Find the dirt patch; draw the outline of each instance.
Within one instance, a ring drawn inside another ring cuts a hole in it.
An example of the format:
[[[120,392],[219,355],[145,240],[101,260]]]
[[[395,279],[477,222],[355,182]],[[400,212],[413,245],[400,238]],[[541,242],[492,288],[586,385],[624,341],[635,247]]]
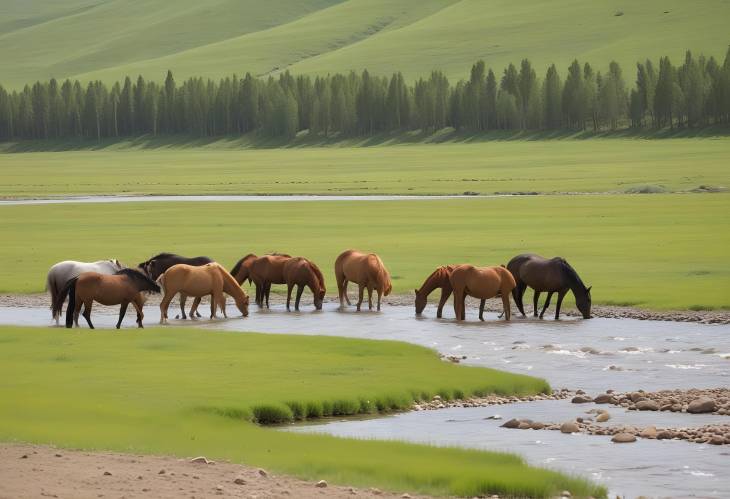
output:
[[[591,312],[594,317],[608,318],[684,322],[693,322],[707,324],[730,324],[730,310],[698,311],[690,310],[658,311],[626,306],[616,306],[594,305]],[[0,306],[11,307],[49,307],[50,301],[48,294],[44,293],[32,294],[0,294]],[[387,305],[404,306],[414,307],[414,299],[412,295],[392,295],[383,299],[383,303]],[[501,300],[496,300],[488,300],[485,309],[491,312],[502,312]],[[270,300],[271,305],[280,305],[285,303],[286,296],[272,292]],[[149,295],[145,306],[158,307],[161,299],[161,295]],[[561,315],[580,317],[579,311],[574,308],[566,307],[561,310]],[[174,299],[171,305],[171,317],[179,313],[178,299]],[[444,308],[444,317],[453,317],[450,300]],[[471,308],[478,308],[479,301],[469,297],[466,305]],[[204,317],[208,309],[208,298],[204,298],[200,310]],[[329,296],[324,302],[333,303],[338,299]],[[552,317],[555,310],[548,310],[545,316]],[[305,304],[309,304],[308,298],[303,298]],[[192,299],[188,299],[188,308],[192,303]],[[350,297],[352,301],[354,297],[351,289]],[[513,305],[513,314],[517,314],[517,311]],[[362,305],[367,308],[366,300]]]
[[[222,462],[213,463],[191,462],[191,458],[184,459],[103,452],[74,451],[44,446],[20,444],[0,444],[0,498],[61,497],[86,498],[110,497],[201,498],[215,497],[278,498],[409,497],[384,492],[374,489],[357,489],[301,480],[286,476],[274,475],[258,468]]]

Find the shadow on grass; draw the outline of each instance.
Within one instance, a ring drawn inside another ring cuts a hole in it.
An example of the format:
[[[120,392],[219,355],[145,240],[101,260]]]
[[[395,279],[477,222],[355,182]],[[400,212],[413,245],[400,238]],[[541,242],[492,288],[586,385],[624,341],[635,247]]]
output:
[[[146,150],[172,150],[188,148],[239,149],[303,148],[310,147],[369,147],[406,144],[473,144],[493,142],[586,140],[595,139],[630,139],[657,140],[695,138],[730,138],[730,127],[717,126],[704,128],[650,129],[629,129],[596,132],[585,130],[494,131],[477,133],[461,131],[448,128],[433,132],[422,130],[392,133],[382,133],[364,137],[356,137],[338,134],[326,136],[300,132],[294,139],[272,138],[256,133],[209,137],[182,135],[145,136],[120,138],[108,138],[98,141],[83,138],[73,139],[25,140],[13,142],[0,143],[0,152],[9,153],[81,151]]]

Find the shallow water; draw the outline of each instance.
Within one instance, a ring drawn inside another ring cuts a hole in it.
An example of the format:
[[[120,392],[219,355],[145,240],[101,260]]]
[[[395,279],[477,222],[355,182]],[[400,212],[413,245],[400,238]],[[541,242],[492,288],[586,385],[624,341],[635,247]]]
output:
[[[335,304],[327,303],[322,312],[305,305],[302,312],[287,313],[282,304],[267,311],[252,307],[250,317],[223,320],[169,321],[174,325],[188,325],[227,330],[330,335],[377,339],[395,339],[428,346],[448,355],[466,356],[465,364],[481,365],[546,378],[553,387],[581,388],[594,395],[609,388],[617,391],[730,386],[730,326],[620,319],[563,319],[559,321],[518,318],[506,323],[490,312],[485,323],[478,322],[474,308],[467,311],[467,321],[460,324],[449,318],[435,320],[435,309],[430,305],[421,318],[415,318],[412,307],[384,306],[382,312],[339,311]],[[366,438],[392,438],[425,443],[517,452],[532,463],[574,473],[606,484],[614,494],[634,495],[730,497],[730,448],[673,441],[645,441],[624,445],[611,444],[609,437],[561,434],[555,431],[509,430],[498,427],[511,416],[556,423],[582,415],[594,404],[575,405],[567,401],[544,401],[503,406],[416,412],[383,418],[291,427],[291,431],[311,431]],[[610,424],[632,423],[641,426],[697,426],[718,421],[730,421],[726,416],[692,416],[684,414],[624,411],[614,406],[602,406],[612,413]],[[0,307],[0,324],[49,325],[50,311],[38,308]],[[95,308],[93,319],[98,327],[110,327],[116,322],[116,308]],[[157,307],[146,307],[146,325],[153,326],[160,320]],[[125,327],[134,327],[134,313],[127,314]],[[483,419],[496,413],[504,418],[500,421]],[[171,307],[170,316],[179,311]]]
[[[283,202],[322,201],[390,201],[431,200],[465,198],[503,197],[510,195],[481,195],[477,196],[455,195],[436,195],[432,196],[420,195],[364,195],[360,196],[352,195],[131,195],[125,196],[103,195],[101,196],[67,196],[56,198],[17,199],[0,200],[0,206],[54,204],[79,203],[114,203],[137,202],[178,202],[182,201],[189,202]]]

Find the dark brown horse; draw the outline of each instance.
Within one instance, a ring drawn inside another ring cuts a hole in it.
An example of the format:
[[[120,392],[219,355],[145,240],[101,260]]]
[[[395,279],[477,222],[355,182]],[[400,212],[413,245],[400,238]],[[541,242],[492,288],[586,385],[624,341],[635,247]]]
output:
[[[143,262],[138,265],[154,282],[171,267],[177,264],[185,264],[195,266],[201,266],[213,262],[213,260],[206,256],[199,256],[190,258],[171,253],[160,253]],[[180,299],[181,315],[182,319],[186,319],[185,304],[187,296],[181,295]],[[200,304],[201,298],[197,296],[190,310],[197,310],[198,305]],[[199,312],[196,316],[200,317]]]
[[[251,253],[240,259],[234,266],[230,273],[235,278],[239,285],[243,285],[244,281],[248,280],[249,284],[253,281],[250,272],[252,263],[258,258],[256,255]],[[257,304],[260,299],[260,286],[255,283],[255,300]]]
[[[142,328],[144,298],[142,292],[160,293],[160,289],[158,285],[143,273],[133,269],[123,269],[112,275],[107,275],[94,272],[86,272],[70,280],[62,290],[69,295],[69,301],[66,316],[66,327],[70,329],[77,320],[82,305],[84,305],[83,315],[91,329],[95,329],[91,321],[91,310],[94,301],[106,305],[121,305],[116,329],[119,329],[126,312],[129,303],[132,303],[136,310],[138,327]]]
[[[573,292],[577,307],[585,319],[591,318],[591,287],[586,287],[576,272],[565,259],[558,257],[549,259],[533,254],[522,254],[515,257],[508,263],[507,267],[515,278],[516,286],[513,291],[513,296],[520,312],[524,315],[523,297],[528,286],[535,290],[533,301],[534,315],[538,317],[538,300],[541,292],[547,292],[548,296],[539,317],[542,318],[550,303],[553,293],[559,293],[556,307],[555,320],[559,318],[560,310],[564,297],[569,290]]]
[[[452,293],[452,287],[449,278],[455,266],[451,265],[439,267],[426,279],[421,288],[415,290],[415,304],[416,314],[420,315],[423,311],[427,303],[427,296],[437,288],[441,288],[441,295],[438,306],[437,313],[437,318],[441,318],[444,305]]]
[[[256,258],[250,263],[249,274],[250,278],[260,290],[256,302],[259,307],[263,307],[265,302],[266,307],[269,308],[269,299],[271,284],[286,284],[283,274],[284,265],[292,256],[285,254],[273,253]]]
[[[283,275],[287,285],[287,310],[290,310],[291,293],[294,286],[297,285],[297,292],[295,302],[295,310],[298,311],[301,297],[305,287],[309,287],[314,297],[314,305],[317,310],[321,310],[323,301],[326,291],[323,275],[317,265],[305,258],[301,257],[295,257],[287,260],[284,265],[283,270]]]

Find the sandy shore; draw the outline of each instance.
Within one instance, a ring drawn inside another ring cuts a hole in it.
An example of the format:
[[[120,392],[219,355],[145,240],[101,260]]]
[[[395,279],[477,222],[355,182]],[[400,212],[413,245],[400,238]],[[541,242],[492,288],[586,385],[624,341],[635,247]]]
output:
[[[632,307],[593,305],[591,314],[596,317],[611,318],[624,318],[642,320],[689,322],[709,324],[730,324],[730,310],[703,311],[681,310],[650,310]],[[0,306],[13,307],[49,307],[50,299],[48,293],[35,293],[33,294],[0,294]],[[414,306],[414,299],[412,295],[393,295],[383,299],[384,305]],[[492,312],[502,312],[501,299],[487,300],[486,309]],[[287,298],[283,295],[272,293],[270,300],[271,304],[283,304]],[[560,315],[573,316],[581,316],[576,308],[564,307]],[[158,306],[160,299],[160,295],[150,295],[145,306]],[[445,318],[453,317],[453,306],[450,300],[444,308]],[[207,297],[199,309],[204,316],[209,312]],[[176,298],[171,306],[171,314],[179,314],[178,302]],[[469,308],[478,308],[478,301],[470,298],[466,301]],[[303,303],[307,306],[311,304],[311,296],[306,293],[303,297]],[[551,320],[554,316],[554,308],[550,308],[546,314],[547,320]],[[432,309],[435,305],[437,299],[435,294],[430,303]],[[325,299],[326,302],[336,302],[335,298],[330,297]],[[354,293],[350,289],[350,299],[354,299]],[[518,313],[513,303],[513,314]],[[192,303],[192,299],[188,299],[188,308]]]
[[[222,462],[206,464],[170,457],[148,456],[102,452],[73,451],[45,446],[21,444],[0,444],[0,499],[11,499],[49,497],[82,499],[107,497],[120,498],[206,498],[213,497],[268,498],[423,497],[388,493],[375,489],[358,489],[319,484],[286,476],[274,475],[257,468]]]

